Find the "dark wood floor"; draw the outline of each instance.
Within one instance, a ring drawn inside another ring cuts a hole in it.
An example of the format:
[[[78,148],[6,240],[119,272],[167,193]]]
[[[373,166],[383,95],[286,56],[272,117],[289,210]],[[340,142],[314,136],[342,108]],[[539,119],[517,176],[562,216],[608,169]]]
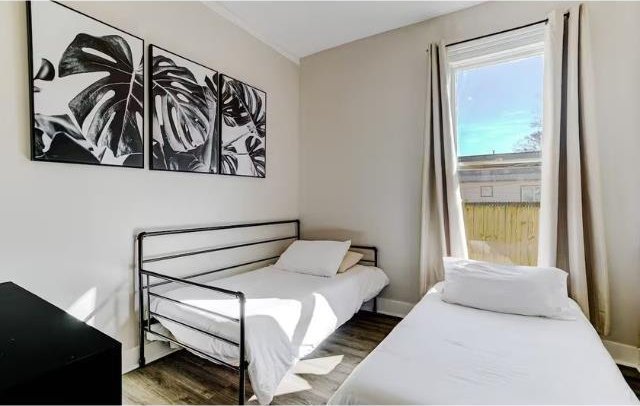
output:
[[[640,399],[640,372],[638,369],[624,366],[619,366],[620,369],[625,379],[638,398]]]
[[[296,367],[295,375],[287,378],[287,389],[294,392],[276,396],[271,404],[324,404],[337,389],[359,362],[376,347],[401,319],[365,312],[361,312],[342,326]],[[233,404],[237,402],[236,395],[237,376],[226,369],[215,365],[185,351],[180,351],[123,376],[123,404]],[[621,366],[620,368],[625,378],[640,399],[640,373],[637,369]],[[252,395],[251,386],[247,384],[246,389],[248,397]],[[255,399],[251,399],[249,403],[256,404]]]
[[[287,389],[295,392],[276,396],[271,404],[325,404],[358,363],[363,359],[384,339],[400,320],[399,318],[364,312],[360,312],[328,338],[311,354],[298,364],[295,375],[285,378]],[[179,351],[123,376],[123,404],[233,404],[237,402],[237,375],[225,368],[217,366],[186,351]],[[247,398],[254,394],[248,383],[246,388]],[[249,403],[256,404],[255,397]]]

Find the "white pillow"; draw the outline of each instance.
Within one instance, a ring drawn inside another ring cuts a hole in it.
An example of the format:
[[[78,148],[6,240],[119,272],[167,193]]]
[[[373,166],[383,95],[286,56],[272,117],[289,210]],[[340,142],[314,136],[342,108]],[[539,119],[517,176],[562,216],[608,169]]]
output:
[[[358,252],[348,251],[345,255],[338,269],[338,273],[342,273],[348,270],[354,266],[359,263],[359,261],[363,258],[363,254]]]
[[[573,319],[569,299],[567,295],[567,273],[559,269],[550,267],[537,267],[496,264],[485,262],[452,258],[445,258],[445,279],[443,287],[442,298],[445,302],[458,304],[470,307],[498,312],[532,316],[540,316],[564,319]]]
[[[317,241],[297,240],[292,243],[280,257],[274,266],[279,269],[288,271],[320,276],[330,277],[335,276],[342,261],[351,244],[351,241],[340,242],[338,241]]]

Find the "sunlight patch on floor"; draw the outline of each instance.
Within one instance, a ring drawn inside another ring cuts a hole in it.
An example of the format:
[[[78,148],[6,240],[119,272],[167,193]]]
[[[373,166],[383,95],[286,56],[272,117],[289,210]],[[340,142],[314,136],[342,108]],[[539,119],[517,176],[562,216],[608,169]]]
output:
[[[276,391],[274,396],[276,396],[298,392],[312,389],[312,388],[308,381],[292,373],[287,373],[287,374],[280,383]],[[249,400],[251,401],[256,400],[255,394]]]
[[[293,371],[296,374],[304,374],[325,375],[331,372],[338,365],[342,362],[344,355],[335,355],[326,357],[310,359],[301,360],[294,366]]]
[[[297,375],[298,374],[326,375],[333,371],[343,360],[343,355],[332,356],[310,359],[305,359],[300,361],[288,372],[279,385],[276,391],[275,396],[294,393],[312,389],[312,387],[307,380]],[[256,401],[255,395],[248,400]]]

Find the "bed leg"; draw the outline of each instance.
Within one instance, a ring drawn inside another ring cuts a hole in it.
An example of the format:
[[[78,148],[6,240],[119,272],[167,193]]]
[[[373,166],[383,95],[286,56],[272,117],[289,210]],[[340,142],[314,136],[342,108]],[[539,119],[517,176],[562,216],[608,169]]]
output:
[[[376,313],[377,313],[377,297],[374,297],[373,302],[373,312]]]
[[[244,362],[243,365],[240,367],[239,376],[238,400],[238,405],[244,405],[246,401],[245,386],[245,381],[246,365]]]
[[[143,239],[146,232],[138,233],[137,240],[137,252],[138,256],[137,260],[138,274],[138,283],[139,317],[140,328],[139,335],[139,367],[141,368],[146,365],[145,354],[145,336],[144,331],[145,323],[144,300],[143,293],[144,295],[142,270],[143,252]]]
[[[145,355],[145,344],[144,323],[145,323],[143,310],[142,308],[143,304],[141,298],[140,302],[141,306],[140,314],[141,312],[140,320],[139,343],[139,368],[143,368],[146,364]],[[142,298],[142,293],[140,293],[140,297]]]
[[[239,293],[238,298],[239,303],[240,327],[239,358],[239,373],[238,404],[243,405],[245,404],[245,375],[247,368],[247,363],[245,357],[245,304],[246,300],[243,293]]]

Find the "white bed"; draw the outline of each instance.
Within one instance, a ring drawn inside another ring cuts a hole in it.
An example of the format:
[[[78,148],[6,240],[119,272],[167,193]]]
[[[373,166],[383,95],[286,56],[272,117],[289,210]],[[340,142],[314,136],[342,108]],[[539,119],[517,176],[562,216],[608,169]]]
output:
[[[442,302],[437,284],[378,347],[356,368],[330,400],[329,404],[639,404],[637,400],[594,330],[573,301],[576,320],[561,320],[490,312]]]
[[[387,276],[379,268],[357,265],[347,271],[332,277],[323,277],[279,270],[272,266],[222,279],[207,284],[213,286],[243,292],[246,298],[246,358],[249,363],[248,371],[256,397],[261,404],[269,404],[281,380],[298,359],[308,354],[339,326],[351,318],[365,302],[374,298],[389,282]],[[150,305],[152,311],[233,340],[238,340],[238,324],[220,317],[166,300],[152,297]],[[231,364],[238,365],[238,348],[173,322],[158,318],[164,328],[168,329],[177,340]],[[166,297],[235,318],[239,317],[237,300],[197,287],[181,287],[163,292]]]

